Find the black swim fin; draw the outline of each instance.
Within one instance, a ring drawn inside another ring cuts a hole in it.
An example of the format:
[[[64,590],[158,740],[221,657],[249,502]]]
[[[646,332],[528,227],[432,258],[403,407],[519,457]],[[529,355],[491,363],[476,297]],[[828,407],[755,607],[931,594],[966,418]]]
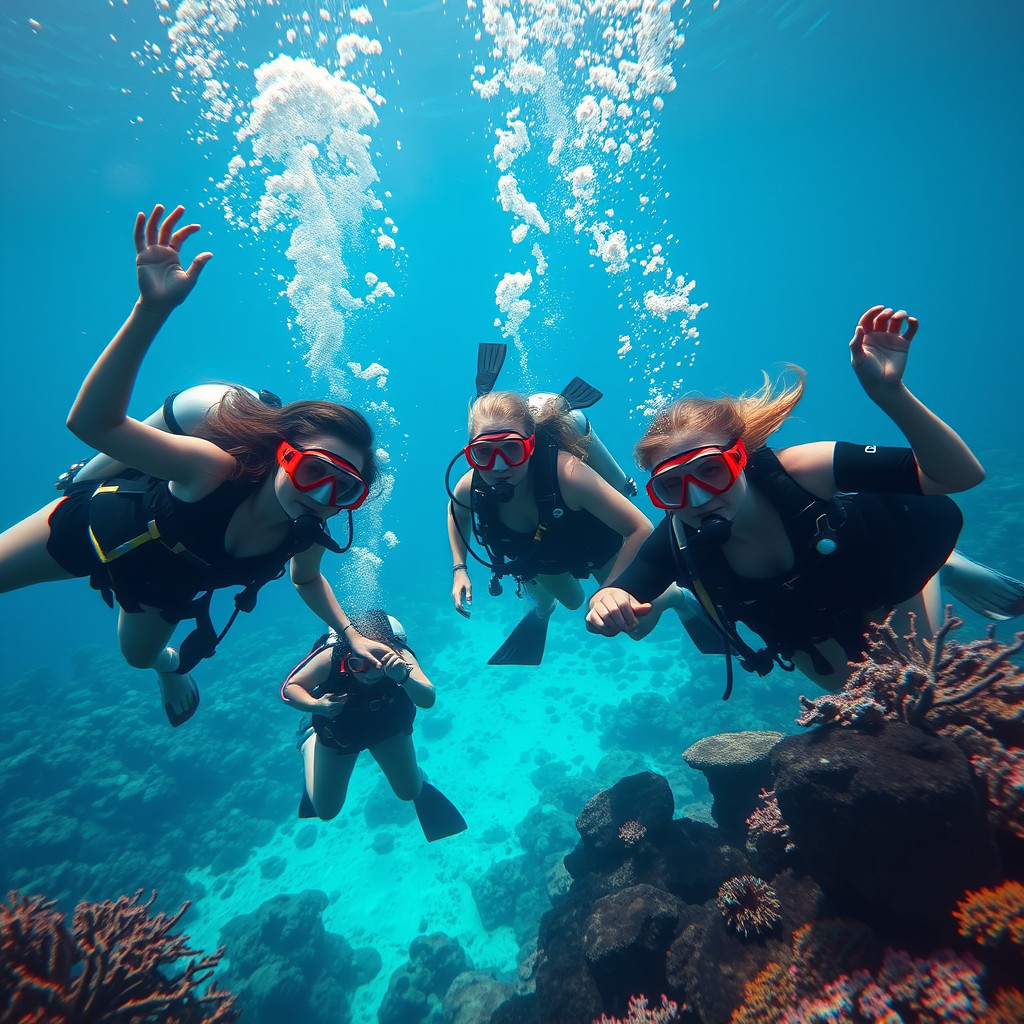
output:
[[[475,381],[476,396],[480,397],[491,392],[505,360],[507,347],[505,343],[480,343],[478,352],[477,373]]]
[[[498,650],[488,661],[488,665],[541,665],[550,615],[541,615],[533,608],[519,622]]]
[[[578,376],[572,379],[562,390],[561,395],[566,401],[572,410],[589,408],[595,404],[603,397],[602,393]]]
[[[424,835],[430,843],[465,831],[468,826],[461,814],[452,802],[431,784],[424,780],[420,794],[412,801]]]
[[[299,819],[317,818],[318,816],[307,790],[305,784],[303,784],[301,797],[297,815]]]

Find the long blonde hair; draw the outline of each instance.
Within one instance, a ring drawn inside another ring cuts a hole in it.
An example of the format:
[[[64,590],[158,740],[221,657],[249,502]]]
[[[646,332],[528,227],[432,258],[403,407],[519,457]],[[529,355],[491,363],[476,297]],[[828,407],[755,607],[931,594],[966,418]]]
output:
[[[635,462],[643,469],[651,468],[656,452],[668,437],[678,432],[715,435],[729,441],[742,438],[747,449],[752,452],[765,445],[769,437],[781,427],[804,394],[807,373],[799,366],[788,364],[786,369],[798,379],[789,385],[780,378],[774,382],[765,372],[763,386],[755,393],[717,398],[687,397],[679,400],[658,414],[634,449]]]
[[[535,433],[539,443],[551,443],[583,461],[586,457],[586,450],[582,443],[579,430],[567,412],[559,408],[559,403],[556,399],[545,402],[539,415],[533,415],[526,397],[518,393],[507,391],[493,391],[477,399],[470,408],[469,419],[469,431],[471,438],[475,433],[475,422],[478,416],[496,419],[510,427],[518,427],[525,437]]]

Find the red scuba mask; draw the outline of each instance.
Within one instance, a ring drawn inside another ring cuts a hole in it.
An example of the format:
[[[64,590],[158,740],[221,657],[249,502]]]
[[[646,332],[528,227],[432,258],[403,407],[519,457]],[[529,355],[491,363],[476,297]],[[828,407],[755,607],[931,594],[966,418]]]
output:
[[[691,484],[704,492],[714,495],[722,494],[733,486],[747,463],[747,452],[741,437],[731,447],[707,446],[689,450],[663,461],[654,468],[646,489],[653,504],[662,509],[671,510],[685,508],[688,503],[688,489]]]
[[[367,673],[371,673],[375,676],[380,676],[384,674],[382,669],[377,668],[369,659],[359,655],[353,654],[348,654],[344,661],[344,668],[346,673],[350,675],[363,675]]]
[[[506,467],[510,468],[522,465],[534,452],[536,444],[535,434],[527,437],[513,431],[499,431],[481,434],[471,440],[464,450],[466,458],[470,465],[479,470],[491,470],[495,467],[497,458],[500,456]]]
[[[368,497],[368,489],[357,469],[346,460],[330,452],[319,449],[298,449],[283,440],[277,450],[277,461],[284,470],[293,486],[301,492],[310,494],[315,500],[324,505],[341,509],[357,509]]]

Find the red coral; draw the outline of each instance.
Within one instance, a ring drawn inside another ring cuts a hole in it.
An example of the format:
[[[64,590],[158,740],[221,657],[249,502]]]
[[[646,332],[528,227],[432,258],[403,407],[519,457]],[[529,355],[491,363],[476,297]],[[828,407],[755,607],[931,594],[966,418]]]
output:
[[[5,1020],[57,1024],[107,1024],[116,1020],[125,1024],[143,1024],[158,1019],[166,1024],[230,1024],[240,1016],[233,1007],[234,997],[211,984],[204,996],[199,993],[199,986],[210,978],[224,951],[190,960],[183,971],[173,972],[174,963],[200,953],[188,947],[188,937],[171,934],[189,904],[171,917],[161,914],[151,917],[149,911],[157,894],[144,904],[137,902],[142,890],[130,898],[123,896],[113,903],[79,903],[75,910],[72,933],[67,931],[64,915],[54,909],[55,901],[23,898],[11,891],[7,904],[0,905],[0,987],[11,996]]]
[[[598,1019],[593,1020],[593,1024],[666,1024],[677,1019],[680,1008],[678,1004],[662,995],[662,1006],[649,1008],[647,998],[641,995],[631,997],[627,1010],[627,1015],[623,1018],[609,1017],[604,1014]]]
[[[734,877],[723,884],[718,891],[716,902],[728,925],[734,930],[745,937],[771,932],[781,920],[781,904],[775,891],[768,883],[752,875]]]
[[[1024,950],[1024,885],[1016,881],[1008,881],[995,888],[985,888],[966,894],[965,899],[958,903],[954,913],[960,934],[984,946],[997,946],[1006,941]]]

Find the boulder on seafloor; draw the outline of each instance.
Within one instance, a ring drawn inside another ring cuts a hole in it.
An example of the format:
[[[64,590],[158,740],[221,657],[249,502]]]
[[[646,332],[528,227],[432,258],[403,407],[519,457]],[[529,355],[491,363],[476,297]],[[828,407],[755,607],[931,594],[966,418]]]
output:
[[[308,890],[296,895],[280,894],[260,905],[255,911],[229,920],[221,931],[220,940],[225,946],[230,968],[223,975],[224,984],[237,995],[244,1019],[255,1024],[275,1024],[282,1020],[300,1020],[313,1024],[343,1024],[350,1019],[350,999],[356,988],[372,979],[380,971],[381,957],[373,948],[353,949],[343,937],[326,931],[321,916],[329,901],[322,891]]]
[[[951,910],[966,889],[987,885],[999,878],[1000,862],[986,815],[985,802],[968,762],[954,743],[908,725],[889,721],[871,731],[829,725],[783,740],[771,753],[776,798],[801,862],[838,908],[885,928],[946,933],[952,930]]]

